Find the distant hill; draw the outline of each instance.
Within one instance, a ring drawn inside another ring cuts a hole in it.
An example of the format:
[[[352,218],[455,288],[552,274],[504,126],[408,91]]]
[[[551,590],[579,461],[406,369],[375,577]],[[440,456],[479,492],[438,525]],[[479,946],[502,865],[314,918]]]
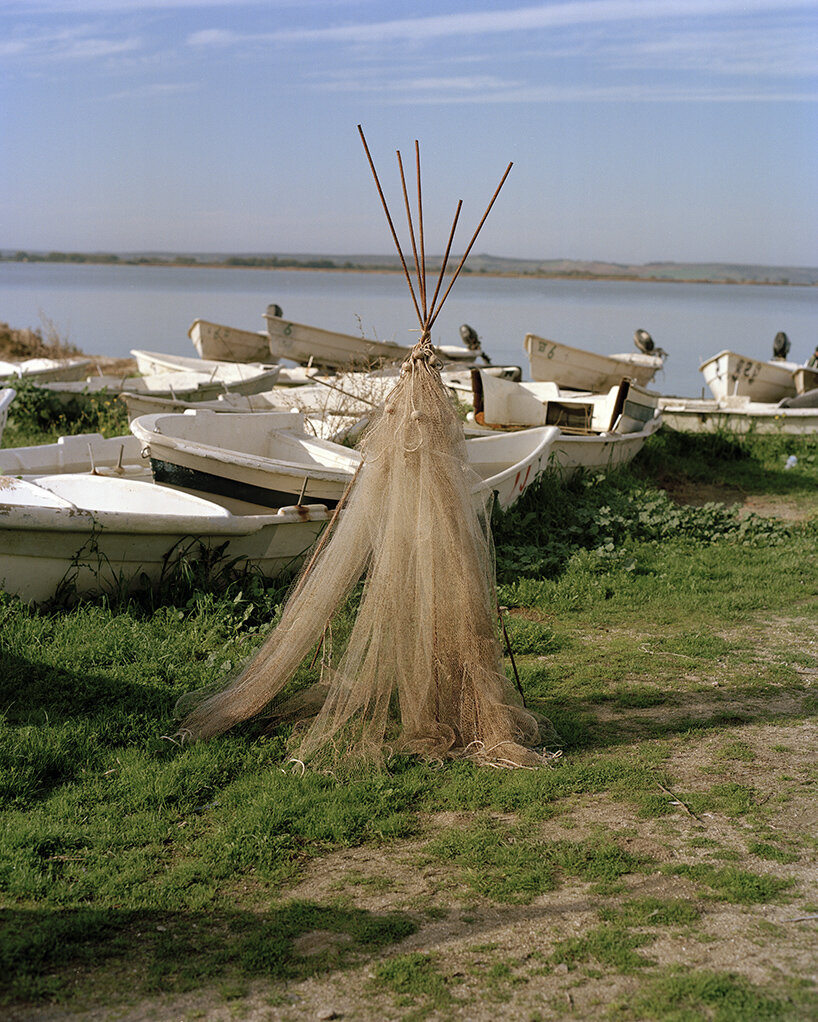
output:
[[[741,284],[818,285],[818,268],[748,264],[655,262],[644,264],[632,264],[564,259],[518,259],[482,254],[471,254],[463,272],[473,274],[509,275],[585,279],[614,279],[677,282],[699,282]],[[352,255],[248,253],[93,252],[89,253],[0,250],[0,260],[9,261],[126,264],[224,266],[238,268],[349,270],[392,272],[401,270],[397,255],[356,254]],[[439,269],[442,257],[426,256],[427,267],[433,272]],[[459,256],[451,256],[449,269],[456,267]]]

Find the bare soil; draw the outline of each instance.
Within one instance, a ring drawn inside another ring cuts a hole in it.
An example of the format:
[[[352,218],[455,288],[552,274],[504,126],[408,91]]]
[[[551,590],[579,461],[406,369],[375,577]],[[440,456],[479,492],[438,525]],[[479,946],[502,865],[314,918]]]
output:
[[[785,496],[770,494],[749,494],[737,487],[726,484],[701,483],[688,481],[663,482],[663,487],[675,503],[699,506],[711,503],[720,503],[732,508],[737,508],[742,516],[753,514],[762,517],[775,517],[792,522],[805,521],[814,513],[813,508]]]

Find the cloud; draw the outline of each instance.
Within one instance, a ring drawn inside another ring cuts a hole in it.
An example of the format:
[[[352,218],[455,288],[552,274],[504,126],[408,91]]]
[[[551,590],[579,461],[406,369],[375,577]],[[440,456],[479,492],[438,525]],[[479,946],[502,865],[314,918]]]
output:
[[[212,29],[207,30],[202,30],[191,34],[186,41],[188,45],[199,47],[205,47],[209,46],[218,47],[228,46],[243,43],[251,37],[240,35],[230,30]]]
[[[788,26],[760,26],[753,31],[743,28],[725,28],[669,34],[639,42],[626,54],[621,54],[623,62],[637,60],[642,67],[650,66],[657,69],[702,72],[712,75],[764,77],[808,77],[818,75],[818,49],[815,44],[815,34],[802,24]]]
[[[163,97],[181,94],[189,94],[200,90],[200,84],[195,82],[165,83],[154,82],[112,93],[106,98],[114,100],[125,99],[149,99],[157,97]]]
[[[0,55],[10,58],[30,58],[43,61],[64,60],[84,60],[121,55],[141,49],[143,44],[141,38],[135,35],[119,36],[106,36],[98,33],[96,29],[89,26],[79,26],[72,29],[49,30],[40,32],[20,33],[17,38],[6,39],[0,45]]]
[[[756,82],[716,85],[711,84],[684,84],[650,81],[614,85],[608,84],[592,85],[579,82],[568,84],[531,83],[478,76],[449,79],[429,77],[393,76],[387,84],[379,80],[350,74],[333,76],[315,84],[316,90],[331,92],[357,92],[377,95],[385,104],[396,105],[510,105],[576,103],[628,103],[781,102],[818,103],[818,89],[781,89],[761,90]]]
[[[680,18],[753,15],[809,9],[803,0],[655,0],[651,2],[639,0],[570,0],[566,2],[504,10],[473,11],[424,17],[350,23],[319,28],[289,29],[249,36],[231,32],[231,41],[235,43],[253,40],[280,43],[305,42],[376,43],[399,42],[428,42],[443,38],[527,32],[543,29],[634,21],[644,23]],[[207,44],[207,33],[198,32],[189,38],[198,45]],[[224,33],[216,33],[211,43],[222,45],[227,41]]]
[[[138,13],[153,10],[162,10],[212,8],[237,6],[234,0],[2,0],[2,13],[23,15],[50,14],[76,15]],[[244,0],[240,5],[246,7],[259,6],[264,0],[258,0],[254,3]]]

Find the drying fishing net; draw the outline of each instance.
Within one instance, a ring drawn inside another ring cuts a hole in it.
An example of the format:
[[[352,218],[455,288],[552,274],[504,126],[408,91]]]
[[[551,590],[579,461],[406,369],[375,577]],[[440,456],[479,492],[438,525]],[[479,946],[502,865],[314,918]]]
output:
[[[361,464],[321,545],[300,576],[277,625],[258,652],[228,687],[192,707],[181,724],[183,738],[207,739],[253,717],[295,721],[292,756],[305,762],[318,754],[375,761],[392,752],[416,754],[429,759],[468,757],[498,765],[539,766],[542,722],[524,706],[521,695],[506,676],[500,640],[489,517],[489,498],[468,462],[463,429],[440,377],[440,366],[429,337],[427,311],[421,337],[401,369],[401,376],[363,437]],[[325,639],[334,616],[363,578],[362,594],[345,649],[334,664]],[[277,699],[297,670],[319,643],[322,647],[321,681],[292,698]]]

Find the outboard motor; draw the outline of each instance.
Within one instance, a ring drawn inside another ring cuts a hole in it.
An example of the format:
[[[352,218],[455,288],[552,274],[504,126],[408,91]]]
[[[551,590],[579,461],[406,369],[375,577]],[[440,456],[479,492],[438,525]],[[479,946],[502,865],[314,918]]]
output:
[[[637,329],[634,334],[634,341],[636,346],[639,351],[645,354],[652,354],[654,350],[655,346],[654,342],[649,332],[643,329]]]
[[[479,353],[483,361],[487,364],[491,364],[490,358],[481,349],[479,337],[474,328],[467,324],[460,325],[460,334],[463,344],[471,351]]]
[[[283,311],[281,307],[276,303],[272,303],[267,306],[266,314],[269,316],[274,316],[279,318],[283,317]]]
[[[648,355],[652,355],[661,358],[665,358],[668,354],[661,348],[656,347],[652,337],[648,331],[640,328],[635,331],[634,336],[634,342],[637,349],[642,353]]]
[[[461,324],[460,331],[461,340],[468,349],[472,351],[480,351],[480,346],[479,337],[474,329],[469,324]]]
[[[775,336],[773,344],[773,359],[786,359],[790,350],[791,344],[786,332],[780,331]]]

